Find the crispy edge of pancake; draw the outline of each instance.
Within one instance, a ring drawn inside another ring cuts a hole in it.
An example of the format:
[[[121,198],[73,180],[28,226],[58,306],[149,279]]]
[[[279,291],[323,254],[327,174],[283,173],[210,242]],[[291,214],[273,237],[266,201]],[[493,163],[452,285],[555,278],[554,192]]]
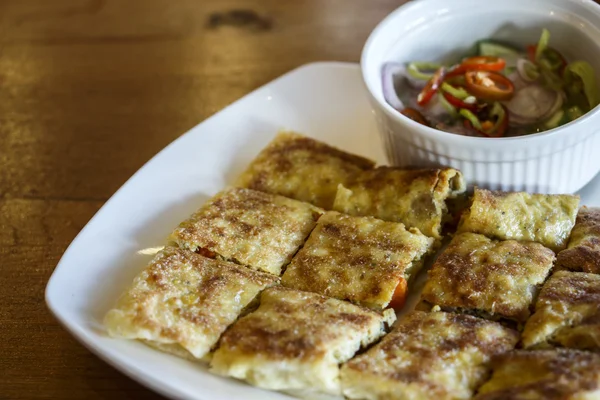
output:
[[[254,300],[264,288],[278,283],[279,279],[271,275],[226,262],[210,259],[186,250],[173,247],[167,247],[156,255],[121,296],[116,305],[106,313],[104,323],[109,335],[113,337],[139,340],[160,350],[184,357],[204,358],[226,328],[238,318],[245,308],[252,305]],[[194,307],[209,307],[210,303],[220,301],[224,289],[231,290],[231,304],[239,303],[242,307],[236,315],[214,318],[193,311]],[[246,290],[246,295],[238,289],[242,281]],[[173,316],[167,325],[162,319],[169,315]]]
[[[395,314],[389,309],[380,313],[343,301],[308,292],[277,286],[265,290],[261,295],[261,304],[257,310],[236,322],[221,338],[220,344],[211,361],[211,372],[240,379],[259,387],[279,391],[300,393],[306,391],[335,396],[341,394],[339,379],[339,364],[349,359],[362,347],[366,346],[385,334],[386,328],[394,322]],[[311,314],[311,318],[306,318],[305,313]]]
[[[174,355],[180,358],[186,359],[190,361],[197,362],[209,363],[212,358],[212,352],[207,353],[200,358],[196,358],[193,354],[180,345],[176,343],[162,343],[154,341],[141,339],[139,341],[152,348],[168,354]]]
[[[555,257],[551,250],[536,242],[520,242],[513,240],[495,240],[476,233],[465,232],[455,236],[447,247],[438,258],[428,272],[428,277],[421,295],[422,300],[445,311],[466,313],[492,320],[506,319],[522,323],[530,316],[529,308],[534,299],[537,288],[545,280],[551,269]],[[492,293],[492,289],[501,284],[508,287],[498,288],[502,293]],[[527,303],[521,298],[522,294],[531,297]],[[508,263],[505,257],[509,257],[515,261]],[[507,298],[508,293],[513,294],[514,299]],[[492,299],[492,305],[479,303],[488,303]],[[493,276],[494,282],[489,281]],[[520,282],[513,282],[518,278]]]
[[[406,229],[404,224],[384,221],[371,217],[350,216],[331,211],[322,216],[307,241],[291,261],[282,277],[282,285],[296,289],[313,292],[343,300],[347,300],[373,309],[382,310],[392,301],[397,285],[401,284],[408,285],[423,266],[424,259],[433,249],[434,239],[426,236],[415,228]],[[374,230],[379,232],[373,236],[368,235]],[[328,271],[327,276],[322,276],[323,271]]]
[[[399,392],[412,399],[447,399],[470,398],[474,391],[487,377],[489,359],[494,355],[514,348],[518,340],[518,333],[497,323],[466,315],[441,312],[432,312],[412,311],[396,324],[393,330],[377,344],[364,353],[347,362],[342,368],[342,379],[343,391],[347,398],[354,399],[393,400]],[[470,373],[469,382],[465,384],[466,376],[457,376],[453,386],[444,385],[435,375],[447,376],[446,372],[450,367],[457,371],[462,371],[461,367],[468,367],[465,373]],[[460,394],[456,388],[464,384]],[[471,357],[465,366],[465,357]]]
[[[559,346],[583,349],[600,350],[600,275],[580,272],[556,271],[546,282],[542,288],[536,304],[536,312],[528,319],[523,332],[522,341],[524,348],[543,348]]]
[[[432,169],[403,169],[395,167],[382,166],[359,174],[347,185],[339,184],[333,208],[337,211],[358,216],[371,216],[388,221],[402,223],[409,227],[417,228],[426,235],[437,239],[441,239],[442,224],[447,220],[448,207],[446,201],[457,196],[466,190],[465,181],[460,171],[452,168]],[[417,189],[410,190],[401,196],[403,201],[407,203],[404,217],[397,212],[399,206],[397,196],[393,191],[393,187],[405,188],[414,185]],[[415,212],[423,215],[414,219]]]
[[[557,257],[557,268],[600,274],[600,208],[586,207],[582,207],[579,211],[574,228],[571,232],[570,240],[567,248],[559,253]]]
[[[281,131],[275,137],[255,158],[241,175],[237,179],[233,185],[285,196],[310,203],[325,209],[331,209],[338,183],[342,183],[359,171],[373,168],[376,163],[372,160],[344,151],[320,141],[291,131]],[[283,176],[294,175],[294,156],[295,152],[305,152],[309,158],[313,158],[313,162],[304,160],[303,163],[318,166],[324,161],[330,160],[329,165],[339,163],[339,170],[335,180],[329,187],[325,184],[320,187],[321,193],[312,192],[303,193],[305,188],[299,190],[298,185],[291,184],[288,178],[284,183],[280,182]]]
[[[307,203],[285,197],[243,188],[230,188],[218,193],[176,228],[168,238],[171,245],[197,252],[211,258],[218,258],[275,275],[280,275],[282,268],[287,265],[313,229],[324,210]]]
[[[476,187],[469,207],[463,214],[458,226],[457,233],[467,232],[480,233],[492,238],[503,240],[536,241],[558,253],[566,247],[569,236],[574,225],[579,203],[579,196],[563,194],[559,195],[533,194],[522,192],[513,192],[493,191]]]
[[[479,390],[475,400],[500,400],[504,399],[523,400],[571,400],[596,399],[600,394],[600,354],[592,353],[569,349],[557,349],[553,350],[514,350],[494,357],[492,361],[492,376]]]

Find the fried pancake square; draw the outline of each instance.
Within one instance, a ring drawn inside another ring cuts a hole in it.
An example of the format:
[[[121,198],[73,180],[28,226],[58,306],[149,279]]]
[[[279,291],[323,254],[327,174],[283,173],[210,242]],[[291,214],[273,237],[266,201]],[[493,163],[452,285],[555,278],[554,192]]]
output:
[[[582,207],[579,211],[576,220],[575,225],[572,230],[567,249],[560,252],[557,257],[557,266],[562,269],[600,274],[600,208],[594,208]]]
[[[367,307],[380,310],[391,304],[395,309],[400,309],[404,303],[408,292],[408,283],[422,266],[424,257],[432,250],[434,239],[424,235],[414,228],[407,230],[403,224],[383,221],[372,217],[356,217],[328,211],[319,221],[301,250],[295,255],[282,278],[282,284],[295,289],[313,292],[332,297],[353,302]]]
[[[468,232],[479,233],[492,238],[504,240],[535,241],[557,252],[565,248],[576,218],[579,202],[579,196],[565,194],[561,195],[533,194],[522,192],[507,192],[486,190],[476,187],[474,193],[470,207],[463,215],[458,227],[458,232]]]
[[[491,379],[480,388],[474,400],[502,400],[506,399],[517,400],[590,400],[600,398],[600,354],[596,354],[569,349],[558,349],[554,350],[516,350],[496,356],[492,361],[493,373]]]
[[[441,312],[426,313],[419,311],[413,311],[405,316],[381,342],[344,365],[341,370],[343,393],[349,399],[391,400],[396,399],[470,399],[476,388],[485,381],[489,371],[488,362],[492,356],[513,349],[518,340],[518,332],[493,322],[466,315]]]
[[[232,188],[219,193],[211,199],[187,220],[181,223],[170,236],[170,242],[180,247],[201,253],[211,257],[217,256],[225,260],[232,261],[260,271],[280,275],[283,266],[289,263],[294,255],[312,230],[321,214],[322,210],[309,204],[279,196],[242,188]]]
[[[278,283],[279,279],[269,274],[259,272],[227,262],[207,258],[187,250],[171,247],[167,247],[156,255],[147,267],[134,280],[133,284],[120,298],[115,308],[111,309],[105,316],[104,323],[110,336],[128,339],[138,339],[154,347],[182,357],[200,359],[206,356],[228,326],[234,322],[243,311],[263,289]]]
[[[385,334],[386,326],[395,321],[395,314],[390,310],[379,313],[346,302],[311,293],[278,286],[265,290],[261,295],[259,308],[236,322],[223,336],[211,362],[211,372],[236,378],[265,389],[276,390],[312,398],[319,396],[341,396],[339,377],[339,364],[348,360],[362,347],[366,346]]]
[[[445,311],[462,312],[493,320],[502,319],[524,323],[530,314],[530,307],[534,299],[537,289],[544,281],[552,268],[555,257],[552,251],[538,243],[509,240],[503,241],[490,239],[480,234],[462,233],[455,236],[428,272],[428,277],[420,299],[433,306],[438,306]]]
[[[459,171],[451,168],[435,169],[405,169],[383,166],[375,169],[367,170],[359,174],[348,184],[341,184],[338,190],[334,205],[334,210],[352,215],[371,216],[387,221],[400,222],[409,227],[417,228],[426,235],[441,240],[441,231],[448,210],[446,200],[457,196],[466,190],[465,180]]]
[[[543,286],[536,303],[535,313],[528,320],[523,331],[522,342],[524,347],[549,347],[558,346],[581,349],[600,350],[600,275],[578,272],[558,271],[551,276]]]
[[[346,152],[311,138],[292,132],[281,132],[267,145],[251,163],[247,169],[238,179],[235,185],[284,196],[311,203],[325,209],[331,209],[336,195],[338,184],[348,182],[355,174],[374,167],[375,162],[366,158]]]

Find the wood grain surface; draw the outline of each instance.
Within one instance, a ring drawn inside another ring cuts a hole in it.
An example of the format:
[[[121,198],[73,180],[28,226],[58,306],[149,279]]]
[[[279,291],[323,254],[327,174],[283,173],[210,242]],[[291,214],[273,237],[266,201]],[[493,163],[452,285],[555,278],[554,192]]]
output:
[[[231,102],[297,66],[317,60],[358,61],[362,46],[371,28],[404,0],[12,0],[0,0],[0,283],[0,399],[154,399],[161,398],[105,364],[70,337],[47,310],[44,301],[44,288],[65,248],[103,203],[145,162],[175,138]]]

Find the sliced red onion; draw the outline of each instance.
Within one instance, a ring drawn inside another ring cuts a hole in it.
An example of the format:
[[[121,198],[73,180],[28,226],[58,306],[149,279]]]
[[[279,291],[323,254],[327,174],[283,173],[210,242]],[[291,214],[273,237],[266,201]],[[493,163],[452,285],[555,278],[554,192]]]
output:
[[[556,99],[552,107],[551,108],[545,115],[541,117],[542,120],[546,120],[552,116],[562,108],[564,100],[565,99],[564,92],[560,91],[562,92],[557,92]]]
[[[507,78],[513,82],[514,90],[515,92],[520,90],[529,85],[530,85],[530,83],[523,80],[519,72],[515,70],[514,72],[507,76]]]
[[[382,90],[385,101],[396,110],[401,111],[405,108],[403,102],[399,98],[396,91],[396,87],[395,83],[396,77],[400,75],[404,76],[406,71],[405,66],[399,63],[390,62],[383,64],[382,71]]]
[[[509,113],[509,125],[512,126],[516,127],[523,126],[528,126],[534,124],[537,120],[533,118],[525,118],[512,114]]]
[[[562,104],[562,98],[558,92],[545,88],[539,85],[529,85],[515,92],[514,96],[506,105],[512,117],[527,119],[539,120],[550,112],[557,106],[557,97],[560,98],[559,108]]]
[[[520,77],[523,81],[530,83],[534,82],[538,79],[536,78],[532,78],[527,72],[527,68],[536,68],[536,66],[530,61],[526,59],[522,58],[520,58],[517,62],[516,66]]]
[[[426,118],[430,120],[435,119],[439,119],[440,117],[447,116],[449,113],[442,103],[437,95],[434,95],[430,102],[428,103],[426,107],[422,108],[422,113]]]

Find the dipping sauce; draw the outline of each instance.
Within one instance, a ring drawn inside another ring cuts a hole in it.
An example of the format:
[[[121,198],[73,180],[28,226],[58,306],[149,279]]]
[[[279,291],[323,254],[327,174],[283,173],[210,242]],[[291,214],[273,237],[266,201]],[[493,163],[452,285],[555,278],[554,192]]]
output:
[[[477,41],[473,51],[456,64],[446,65],[430,62],[412,62],[405,65],[398,63],[385,63],[382,73],[383,92],[386,102],[406,116],[420,123],[440,130],[467,136],[488,137],[520,136],[540,132],[558,127],[579,118],[600,103],[600,92],[597,86],[595,71],[588,62],[580,60],[568,62],[559,51],[549,46],[550,32],[544,28],[538,43],[521,48],[489,39]]]

